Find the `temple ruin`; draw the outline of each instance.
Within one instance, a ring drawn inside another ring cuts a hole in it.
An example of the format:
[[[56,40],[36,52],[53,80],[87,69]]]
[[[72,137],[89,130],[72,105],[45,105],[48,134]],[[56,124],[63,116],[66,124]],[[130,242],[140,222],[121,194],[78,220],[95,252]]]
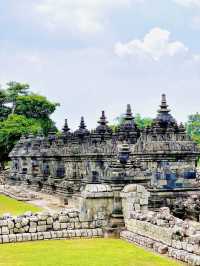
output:
[[[67,119],[65,123],[61,136],[52,130],[46,138],[41,133],[36,136],[30,135],[27,137],[23,136],[14,148],[10,154],[12,165],[9,182],[17,184],[23,184],[35,189],[64,196],[66,198],[71,198],[76,194],[80,192],[82,187],[88,184],[109,184],[112,190],[120,192],[128,184],[139,184],[144,186],[147,190],[151,192],[149,203],[153,208],[166,206],[168,199],[186,198],[192,193],[198,191],[197,161],[200,153],[197,146],[187,134],[183,124],[178,124],[171,114],[166,101],[166,97],[163,93],[160,106],[158,113],[151,126],[142,130],[137,127],[131,110],[131,106],[127,104],[127,109],[123,118],[123,122],[114,133],[110,127],[103,111],[95,130],[88,131],[83,117],[82,116],[79,128],[73,132],[69,129]]]

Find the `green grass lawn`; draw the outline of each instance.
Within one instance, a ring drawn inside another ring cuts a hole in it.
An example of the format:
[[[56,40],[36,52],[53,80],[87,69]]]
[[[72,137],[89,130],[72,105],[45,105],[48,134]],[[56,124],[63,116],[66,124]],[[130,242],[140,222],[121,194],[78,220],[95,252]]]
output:
[[[155,254],[121,240],[115,239],[95,239],[87,240],[80,239],[76,240],[56,240],[32,242],[0,245],[0,265],[3,266],[170,266],[180,266],[181,264],[175,261],[159,255]]]
[[[25,212],[30,211],[34,212],[38,212],[42,210],[38,207],[21,201],[18,201],[16,200],[1,194],[0,195],[0,215],[4,214],[5,213],[9,213],[13,215],[17,215],[22,214]]]

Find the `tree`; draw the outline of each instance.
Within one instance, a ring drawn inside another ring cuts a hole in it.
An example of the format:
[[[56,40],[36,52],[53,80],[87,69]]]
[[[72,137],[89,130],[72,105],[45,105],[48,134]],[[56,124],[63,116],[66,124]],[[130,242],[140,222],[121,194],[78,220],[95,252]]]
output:
[[[32,93],[32,94],[24,96],[18,96],[16,99],[16,104],[15,113],[19,115],[21,115],[25,114],[27,118],[30,118],[37,119],[41,125],[43,133],[47,135],[49,130],[53,127],[55,127],[55,126],[54,122],[50,119],[50,115],[53,114],[59,104],[57,103],[53,103],[47,100],[47,98],[43,96],[35,94]]]
[[[46,97],[32,93],[28,84],[23,84],[16,82],[12,81],[7,84],[8,87],[4,90],[0,90],[0,160],[2,164],[8,159],[8,155],[16,143],[22,135],[26,134],[42,132],[47,135],[50,129],[55,128],[55,124],[50,117],[56,109],[59,104],[50,102]]]
[[[3,162],[7,160],[8,159],[8,155],[9,153],[20,138],[22,135],[26,135],[30,133],[36,134],[38,132],[42,129],[40,122],[34,119],[27,118],[23,115],[22,115],[10,114],[7,119],[1,122],[0,123],[0,161]]]
[[[151,126],[151,125],[153,121],[153,119],[151,118],[145,117],[141,117],[141,115],[137,113],[135,116],[135,122],[137,126],[139,129],[143,129],[149,126]],[[122,115],[121,115],[116,118],[115,119],[116,123],[114,125],[110,125],[111,129],[112,128],[115,132],[117,128],[122,124],[123,124],[124,120],[124,116]]]
[[[188,121],[186,125],[187,130],[188,134],[192,137],[192,139],[198,143],[199,145],[200,143],[200,114],[198,113],[194,114],[193,114],[189,116]]]
[[[11,108],[5,105],[9,102],[8,101],[6,91],[1,89],[0,92],[0,121],[1,121],[7,118],[8,116],[11,112]]]
[[[137,113],[135,117],[135,123],[137,124],[138,128],[143,129],[147,127],[152,125],[153,119],[151,118],[145,117],[141,117],[141,115]]]
[[[28,84],[24,84],[13,81],[12,81],[8,83],[7,84],[8,88],[7,89],[7,97],[8,101],[12,103],[12,115],[15,112],[16,104],[17,97],[21,95],[27,95],[28,93],[29,88],[30,88]]]
[[[21,96],[17,96],[16,100],[16,104],[15,113],[20,115],[22,114],[26,114],[26,117],[40,119],[49,117],[56,109],[57,105],[58,107],[60,105],[57,103],[53,103],[47,100],[47,98],[43,96],[35,94],[29,94],[31,95]]]

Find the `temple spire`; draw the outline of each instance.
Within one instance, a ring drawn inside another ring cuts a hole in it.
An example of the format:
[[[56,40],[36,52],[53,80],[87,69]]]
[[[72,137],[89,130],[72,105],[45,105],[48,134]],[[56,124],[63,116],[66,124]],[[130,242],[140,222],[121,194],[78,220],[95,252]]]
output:
[[[128,120],[132,120],[133,118],[131,107],[130,103],[129,105],[128,103],[127,106],[126,113],[124,118]]]
[[[167,99],[166,101],[166,95],[164,94],[162,94],[161,99],[160,110],[159,108],[157,116],[153,123],[152,128],[153,126],[155,131],[155,128],[158,128],[158,130],[166,130],[168,127],[168,130],[176,130],[177,128],[177,123],[176,121],[170,113],[170,111],[172,110],[168,109]]]
[[[98,122],[99,124],[105,126],[103,125],[107,125],[108,122],[107,122],[105,114],[105,111],[102,111],[102,114],[99,121]]]
[[[84,117],[82,115],[81,119],[79,129],[86,129],[85,120],[84,122]]]
[[[168,109],[168,103],[167,105],[166,95],[164,94],[162,94],[161,98],[161,102],[160,109],[157,111],[160,113],[165,113],[163,112],[168,113],[170,112],[170,109]]]
[[[181,122],[179,126],[179,132],[183,132],[184,134],[185,130],[185,127],[182,122]]]
[[[96,128],[96,132],[101,133],[103,134],[107,132],[107,133],[111,133],[112,130],[109,128],[107,124],[108,124],[108,122],[105,115],[105,111],[102,111],[101,117],[100,118],[98,122],[99,126]]]
[[[65,119],[65,123],[63,129],[63,133],[67,133],[71,130],[70,129],[68,126],[68,121],[69,120]]]
[[[79,127],[79,129],[75,131],[75,135],[79,136],[81,138],[85,137],[84,136],[89,134],[89,130],[88,132],[84,119],[84,118],[82,115]]]

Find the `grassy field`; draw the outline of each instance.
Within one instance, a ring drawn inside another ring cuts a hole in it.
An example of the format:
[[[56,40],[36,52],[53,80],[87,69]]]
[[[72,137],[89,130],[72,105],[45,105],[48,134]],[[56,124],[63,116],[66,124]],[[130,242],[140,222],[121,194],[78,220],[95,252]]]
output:
[[[28,211],[37,212],[42,210],[36,206],[24,202],[18,201],[16,200],[1,194],[0,195],[0,215],[1,215],[5,213],[9,213],[13,215],[17,215],[22,214],[27,211]]]
[[[155,254],[121,240],[109,239],[97,239],[85,240],[56,240],[10,244],[0,245],[0,265],[3,266],[170,266],[177,266],[182,264],[164,257]]]

